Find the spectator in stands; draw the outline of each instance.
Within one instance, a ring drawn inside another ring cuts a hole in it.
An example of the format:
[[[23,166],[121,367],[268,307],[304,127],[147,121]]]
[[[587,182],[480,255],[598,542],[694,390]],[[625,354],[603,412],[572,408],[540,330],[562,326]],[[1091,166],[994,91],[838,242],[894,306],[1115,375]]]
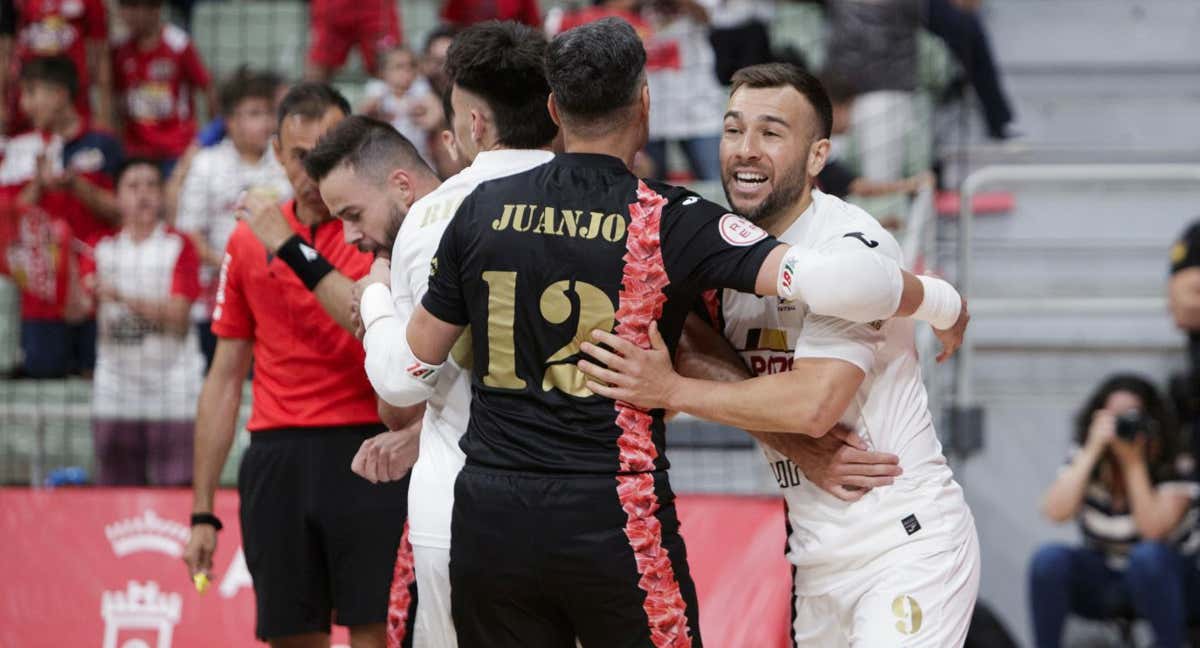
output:
[[[979,100],[988,134],[995,139],[1005,139],[1012,136],[1008,128],[1013,119],[1012,109],[1000,82],[988,36],[982,21],[978,16],[979,0],[928,0],[926,11],[922,12],[923,23],[930,32],[941,38],[960,63]]]
[[[277,161],[270,145],[275,128],[274,102],[278,79],[272,75],[242,69],[221,88],[220,99],[221,111],[228,129],[228,136],[215,146],[202,149],[192,159],[182,186],[175,226],[191,238],[201,259],[200,280],[203,291],[193,308],[192,316],[197,328],[206,368],[211,362],[217,340],[211,331],[211,315],[217,287],[217,272],[223,260],[226,244],[237,222],[233,212],[240,195],[250,188],[266,188],[283,200],[291,198],[291,186],[282,167]]]
[[[402,35],[396,1],[391,0],[312,0],[310,7],[309,49],[304,79],[312,81],[327,81],[344,65],[352,48],[357,47],[367,73],[372,76],[379,76],[378,55],[402,44]]]
[[[421,74],[427,80],[432,92],[440,101],[441,117],[429,130],[431,163],[440,178],[448,178],[464,168],[467,162],[456,157],[453,152],[453,138],[449,118],[452,113],[449,102],[451,85],[444,68],[448,50],[459,29],[453,25],[443,25],[434,29],[427,35],[420,63]]]
[[[433,91],[439,97],[450,90],[451,84],[444,69],[447,53],[459,29],[452,25],[443,25],[434,29],[427,35],[420,62],[421,75],[427,80]]]
[[[144,157],[159,161],[165,178],[197,134],[193,97],[198,94],[205,96],[207,112],[211,114],[216,107],[209,74],[186,32],[162,20],[163,0],[120,0],[120,16],[128,31],[114,46],[113,59],[117,90],[121,99],[125,149],[132,156]]]
[[[9,134],[17,134],[29,128],[29,123],[20,109],[19,87],[11,84],[22,66],[36,58],[64,56],[74,65],[78,92],[75,96],[75,107],[80,116],[92,119],[99,128],[111,129],[113,113],[112,90],[112,72],[108,51],[108,27],[106,6],[104,0],[0,0],[0,91],[5,97],[0,103],[0,130]],[[90,93],[94,88],[96,95],[96,111],[91,110]]]
[[[769,26],[775,14],[775,0],[700,0],[710,16],[711,25],[710,38],[715,55],[716,73],[720,85],[730,85],[733,75],[738,69],[775,60],[771,50]]]
[[[189,310],[199,295],[199,258],[189,238],[162,222],[163,190],[161,168],[155,160],[135,158],[126,162],[116,176],[116,197],[122,223],[119,233],[103,239],[96,247],[93,283],[98,302],[99,334],[93,392],[93,430],[97,464],[95,482],[102,485],[136,485],[179,486],[191,484],[194,418],[204,370],[196,333],[190,325]]]
[[[903,178],[916,125],[914,94],[917,84],[917,35],[920,28],[921,0],[824,0],[828,23],[829,41],[825,74],[851,82],[856,96],[850,116],[854,150],[853,157],[858,160],[862,178],[878,181],[893,181]]]
[[[431,133],[444,121],[440,100],[431,90],[429,82],[418,74],[418,60],[414,52],[404,47],[397,47],[386,52],[382,58],[382,78],[368,81],[364,90],[364,101],[359,107],[358,112],[389,123],[415,146],[423,159],[432,163],[430,148]]]
[[[864,178],[854,165],[839,157],[843,143],[842,137],[847,133],[855,96],[849,84],[835,77],[828,77],[822,82],[832,102],[833,114],[832,128],[835,144],[825,165],[816,178],[822,191],[841,198],[853,195],[859,197],[873,197],[894,194],[915,194],[923,188],[934,184],[933,172],[927,171],[894,181],[881,181]],[[890,230],[897,230],[902,224],[902,215],[890,214],[875,214],[882,224]]]
[[[443,21],[460,28],[489,20],[510,20],[538,28],[542,28],[542,20],[537,0],[445,0],[439,15]]]
[[[1131,613],[1150,622],[1158,647],[1182,647],[1187,619],[1200,611],[1200,571],[1191,557],[1200,541],[1193,459],[1181,441],[1179,431],[1162,397],[1148,381],[1135,375],[1115,375],[1102,382],[1079,414],[1068,462],[1044,496],[1042,507],[1047,518],[1058,523],[1076,518],[1085,539],[1082,547],[1053,544],[1041,547],[1033,558],[1030,574],[1030,604],[1038,648],[1059,647],[1064,622],[1070,613],[1099,620]]]
[[[74,99],[78,92],[75,65],[64,56],[30,60],[21,69],[21,108],[35,130],[10,139],[0,166],[0,184],[23,205],[37,208],[56,234],[50,240],[60,240],[69,231],[70,246],[57,245],[58,252],[47,256],[55,263],[73,263],[72,254],[90,255],[90,246],[112,230],[118,215],[112,191],[114,174],[123,157],[118,142],[109,134],[93,130],[76,109]],[[59,295],[35,310],[26,309],[22,314],[22,350],[27,374],[37,377],[58,377],[72,373],[90,373],[94,361],[95,323],[86,315],[68,312],[67,294],[54,289],[42,296]],[[23,298],[24,306],[32,307],[36,301]]]
[[[667,145],[672,142],[680,143],[694,179],[701,180],[717,180],[720,176],[719,146],[725,93],[718,83],[714,72],[715,60],[712,46],[708,38],[708,13],[696,0],[653,0],[643,13],[653,32],[643,36],[647,57],[646,68],[651,97],[650,132],[646,150],[660,176],[667,176]]]

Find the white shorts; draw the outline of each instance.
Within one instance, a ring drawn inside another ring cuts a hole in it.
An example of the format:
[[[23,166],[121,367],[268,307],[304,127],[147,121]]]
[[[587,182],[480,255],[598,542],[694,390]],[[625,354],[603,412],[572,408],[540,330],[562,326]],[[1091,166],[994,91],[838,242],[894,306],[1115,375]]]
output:
[[[446,549],[413,545],[414,567],[417,585],[417,606],[414,627],[413,648],[457,648],[457,638],[451,615],[450,578],[449,573],[450,551]]]
[[[979,588],[980,563],[978,539],[973,523],[956,547],[913,560],[904,560],[881,569],[873,568],[847,571],[835,589],[825,595],[797,596],[793,632],[794,645],[815,648],[942,648],[962,647],[965,641]]]

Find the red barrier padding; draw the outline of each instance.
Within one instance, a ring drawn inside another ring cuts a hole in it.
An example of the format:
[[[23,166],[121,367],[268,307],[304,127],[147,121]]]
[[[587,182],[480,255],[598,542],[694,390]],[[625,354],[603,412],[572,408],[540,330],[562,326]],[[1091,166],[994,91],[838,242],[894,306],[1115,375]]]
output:
[[[1006,213],[1011,212],[1015,206],[1015,199],[1011,193],[1003,192],[981,192],[973,196],[972,204],[975,215]],[[961,198],[959,192],[949,191],[939,191],[935,199],[936,210],[939,215],[957,217],[961,209]]]
[[[191,496],[189,491],[138,489],[67,489],[52,491],[5,489],[0,490],[0,579],[0,646],[98,646],[102,648],[168,648],[260,646],[253,639],[255,611],[251,584],[242,553],[236,492],[223,491],[218,495],[216,513],[226,524],[220,534],[212,585],[204,596],[197,593],[186,572],[180,556],[187,541]],[[699,594],[702,632],[707,645],[725,647],[785,648],[790,614],[790,569],[783,556],[784,528],[781,503],[777,499],[728,496],[679,496],[677,504]],[[344,629],[334,632],[334,645],[348,643]]]

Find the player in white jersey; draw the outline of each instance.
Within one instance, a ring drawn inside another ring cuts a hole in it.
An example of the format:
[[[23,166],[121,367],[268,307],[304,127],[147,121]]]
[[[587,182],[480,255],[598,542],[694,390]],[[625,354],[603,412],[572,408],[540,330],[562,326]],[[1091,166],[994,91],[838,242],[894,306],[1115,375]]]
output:
[[[805,305],[725,291],[721,296],[719,325],[754,373],[765,378],[722,384],[678,378],[670,369],[670,358],[599,336],[624,358],[599,352],[612,371],[590,371],[613,386],[597,385],[599,392],[646,407],[666,407],[750,429],[821,435],[836,422],[855,429],[872,450],[898,454],[903,474],[890,486],[864,491],[856,501],[843,501],[816,487],[789,459],[764,446],[770,470],[784,492],[789,520],[788,557],[795,567],[793,643],[798,646],[873,648],[877,646],[962,646],[978,592],[979,556],[973,518],[943,456],[933,428],[914,343],[914,321],[899,319],[863,324],[812,314]],[[735,75],[722,144],[723,180],[732,206],[788,244],[820,251],[862,246],[898,261],[902,257],[896,240],[864,211],[811,188],[828,152],[829,101],[815,79],[791,66],[773,64],[748,68]],[[922,277],[930,307],[938,311],[928,318],[951,353],[960,341],[967,317],[952,288],[940,281]]]
[[[360,306],[368,376],[379,395],[387,402],[396,376],[408,368],[396,357],[394,339],[404,335],[411,314],[426,292],[430,267],[444,231],[462,201],[481,183],[534,168],[554,158],[549,149],[558,132],[545,109],[548,91],[541,66],[545,40],[536,30],[513,23],[490,23],[472,27],[459,34],[447,55],[447,70],[454,83],[447,112],[455,132],[455,154],[472,164],[408,207],[405,216],[400,205],[370,214],[356,214],[353,206],[364,199],[363,182],[379,164],[383,175],[407,161],[389,155],[372,156],[367,142],[335,141],[337,129],[308,156],[316,168],[310,168],[332,213],[347,217],[348,232],[357,217],[363,237],[387,239],[386,229],[374,236],[368,231],[374,223],[399,224],[398,232],[393,231],[389,275],[386,284],[375,271],[363,284]],[[460,370],[470,366],[470,340],[465,335],[456,346],[452,361],[439,375],[434,393],[425,404],[419,440],[419,458],[413,467],[409,489],[409,538],[412,545],[418,593],[414,643],[417,648],[457,646],[450,606],[449,568],[454,482],[466,458],[457,443],[467,427],[470,404],[470,374]],[[366,475],[372,478],[399,478],[395,470],[375,468]]]

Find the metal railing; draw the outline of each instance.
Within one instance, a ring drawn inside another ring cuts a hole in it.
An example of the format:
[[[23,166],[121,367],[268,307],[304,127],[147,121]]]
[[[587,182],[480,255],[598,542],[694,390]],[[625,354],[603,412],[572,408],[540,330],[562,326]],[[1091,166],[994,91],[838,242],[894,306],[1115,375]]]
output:
[[[1080,314],[1149,314],[1165,312],[1166,300],[1162,298],[1061,297],[995,298],[971,299],[974,218],[973,197],[984,188],[1003,182],[1026,184],[1041,183],[1072,184],[1103,182],[1119,183],[1174,182],[1194,182],[1200,185],[1200,164],[1058,164],[1052,165],[1006,165],[985,167],[970,174],[962,183],[957,248],[957,285],[961,294],[969,299],[972,314],[1047,315]],[[958,354],[953,402],[957,410],[976,406],[973,390],[973,373],[976,345],[971,335],[967,335]]]

